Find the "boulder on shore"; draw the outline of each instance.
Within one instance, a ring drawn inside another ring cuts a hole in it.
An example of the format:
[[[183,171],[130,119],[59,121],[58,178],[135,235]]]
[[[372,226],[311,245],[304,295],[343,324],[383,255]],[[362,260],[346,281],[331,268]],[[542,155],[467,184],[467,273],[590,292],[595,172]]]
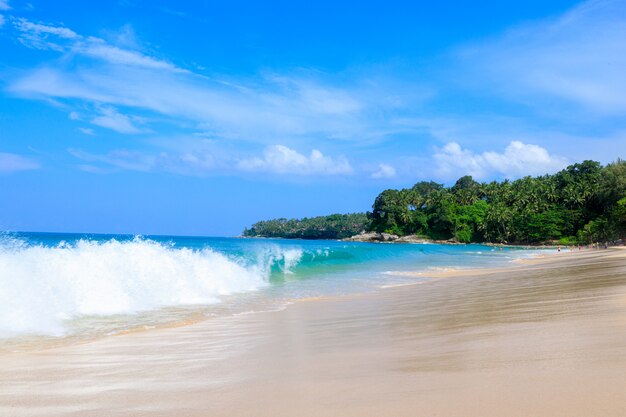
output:
[[[400,237],[400,236],[394,234],[375,232],[363,232],[357,235],[347,238],[342,239],[342,241],[350,241],[363,242],[378,243],[382,242],[391,243],[389,242],[398,243],[421,243],[432,242],[432,240],[423,237],[418,235],[408,235]]]
[[[400,243],[423,243],[430,242],[432,241],[428,239],[417,235],[408,235],[400,237],[398,239],[393,242]]]
[[[399,236],[393,234],[374,232],[362,232],[364,233],[347,238],[341,240],[346,241],[369,242],[393,242],[398,240]]]

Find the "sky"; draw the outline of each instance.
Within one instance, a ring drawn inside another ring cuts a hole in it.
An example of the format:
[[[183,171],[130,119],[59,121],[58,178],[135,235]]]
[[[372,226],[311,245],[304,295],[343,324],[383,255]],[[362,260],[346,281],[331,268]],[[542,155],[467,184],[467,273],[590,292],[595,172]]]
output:
[[[464,174],[484,182],[550,173],[589,158],[607,164],[626,153],[626,0],[557,1],[409,1],[223,2],[118,0],[106,2],[22,0],[0,0],[0,230],[234,236],[258,220],[282,217],[290,218],[370,210],[375,196],[384,189],[409,187],[419,180],[435,180],[449,185]]]

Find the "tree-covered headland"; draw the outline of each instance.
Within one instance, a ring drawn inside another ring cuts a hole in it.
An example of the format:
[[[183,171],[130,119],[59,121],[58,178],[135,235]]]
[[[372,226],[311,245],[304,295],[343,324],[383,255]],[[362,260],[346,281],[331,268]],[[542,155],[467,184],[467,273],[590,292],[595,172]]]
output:
[[[363,213],[358,213],[354,214],[335,214],[326,216],[298,219],[287,219],[283,218],[257,222],[250,228],[244,230],[243,236],[248,237],[271,237],[288,238],[311,239],[341,239],[356,235],[369,228],[371,222],[367,214]]]
[[[410,188],[385,190],[376,197],[372,212],[365,214],[337,215],[298,220],[283,219],[260,222],[244,232],[244,236],[291,237],[321,239],[335,239],[357,234],[363,230],[394,234],[399,236],[416,235],[435,240],[448,240],[460,242],[484,242],[518,244],[534,244],[548,242],[569,244],[612,241],[626,237],[626,162],[618,160],[605,166],[593,161],[586,161],[569,166],[556,174],[533,177],[528,176],[514,181],[477,182],[470,176],[461,177],[449,188],[440,183],[421,181]]]

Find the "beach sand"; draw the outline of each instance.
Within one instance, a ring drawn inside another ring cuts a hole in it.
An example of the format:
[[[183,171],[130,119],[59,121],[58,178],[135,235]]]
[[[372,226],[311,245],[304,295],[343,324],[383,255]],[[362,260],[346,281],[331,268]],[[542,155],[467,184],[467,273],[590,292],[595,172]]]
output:
[[[626,250],[611,249],[560,254],[517,264],[513,268],[439,274],[422,284],[382,289],[376,293],[296,302],[281,311],[215,318],[185,326],[113,336],[87,343],[49,349],[0,354],[0,416],[31,416],[484,416],[626,416]]]

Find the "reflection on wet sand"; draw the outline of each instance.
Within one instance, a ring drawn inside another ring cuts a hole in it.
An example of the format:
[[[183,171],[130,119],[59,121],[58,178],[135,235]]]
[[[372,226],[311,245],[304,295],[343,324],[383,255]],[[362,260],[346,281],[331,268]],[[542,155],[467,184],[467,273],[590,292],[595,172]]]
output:
[[[425,284],[384,289],[376,293],[295,303],[283,311],[212,319],[184,327],[117,336],[82,345],[0,356],[0,416],[173,416],[422,416],[626,416],[626,251],[616,249],[555,256],[519,264],[515,268],[437,276]]]

